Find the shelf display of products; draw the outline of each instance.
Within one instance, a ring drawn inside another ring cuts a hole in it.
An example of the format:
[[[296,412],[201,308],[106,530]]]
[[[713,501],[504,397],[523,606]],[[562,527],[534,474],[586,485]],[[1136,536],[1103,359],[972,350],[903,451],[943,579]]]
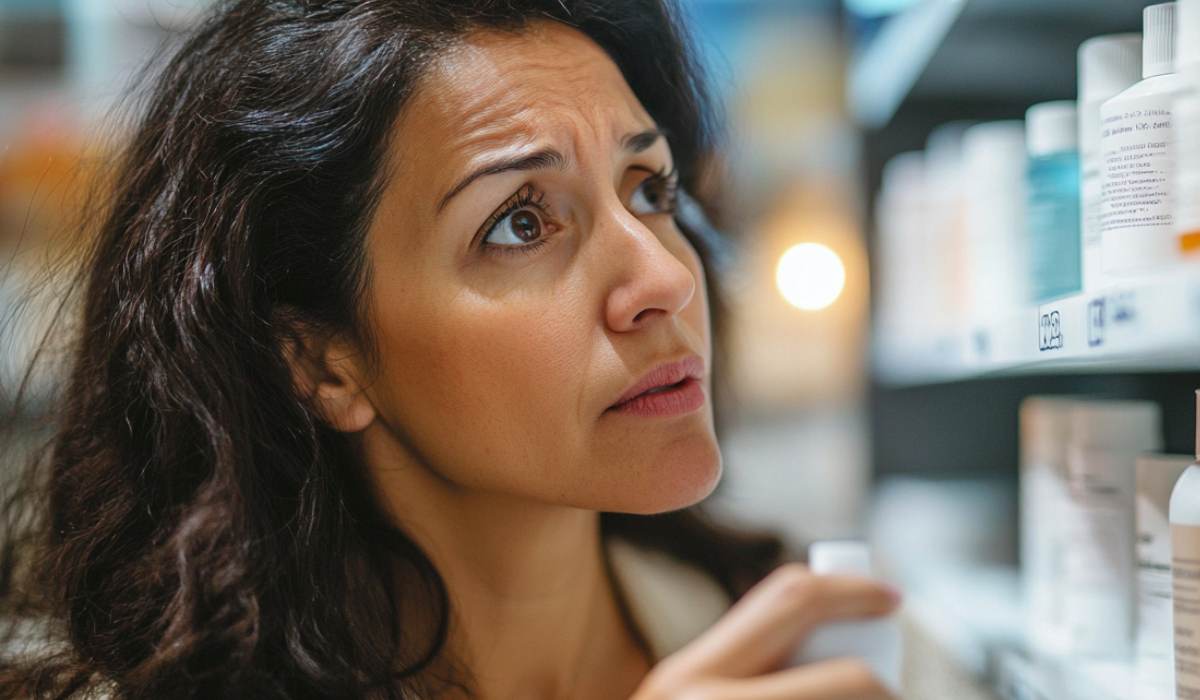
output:
[[[1200,256],[1193,250],[1189,206],[1200,199],[1199,177],[1193,175],[1198,139],[1187,134],[1187,125],[1171,118],[1173,108],[1194,109],[1197,72],[1181,63],[1196,50],[1179,51],[1181,70],[1176,71],[1176,36],[1200,31],[1200,10],[1190,1],[1146,7],[1144,40],[1127,34],[1093,38],[1079,47],[1079,107],[1060,101],[1031,106],[1025,122],[988,122],[931,135],[924,152],[903,153],[884,169],[877,210],[879,303],[873,352],[879,379],[900,384],[1045,369],[1191,369],[1200,366]],[[914,261],[938,258],[961,268],[960,274],[944,274],[937,263],[914,269]],[[953,180],[962,183],[949,194],[942,183]],[[959,143],[947,149],[947,133]]]
[[[912,621],[939,644],[942,654],[1005,700],[1178,700],[1200,696],[1200,536],[1200,455],[1185,454],[1198,416],[1181,412],[1180,398],[1193,392],[1200,363],[1200,0],[1141,7],[1141,26],[1126,20],[1072,42],[1077,73],[1074,92],[1026,90],[1027,99],[992,103],[946,95],[964,109],[957,113],[934,100],[898,105],[895,129],[925,136],[923,147],[906,134],[880,148],[874,212],[876,301],[871,352],[883,426],[904,426],[878,454],[899,454],[897,470],[922,458],[945,470],[961,460],[977,471],[982,458],[961,456],[970,440],[942,439],[951,423],[977,437],[999,430],[996,410],[971,407],[957,423],[946,418],[944,406],[1000,398],[1018,409],[1019,457],[994,460],[1018,468],[1019,566],[967,562],[927,576],[908,609]],[[980,70],[942,62],[917,81],[926,86],[947,74]],[[940,443],[923,451],[899,442],[923,439]],[[1052,395],[1037,387],[1041,381],[1066,390]],[[941,411],[917,405],[932,396]],[[1083,11],[1058,16],[1067,25]],[[923,421],[937,426],[914,437]],[[993,85],[1012,85],[992,72]],[[915,114],[924,106],[937,118]]]
[[[1193,525],[1200,505],[1200,467],[1189,466],[1194,456],[1162,454],[1162,414],[1154,402],[1060,396],[1028,397],[1021,407],[1021,595],[1029,657],[1039,661],[1032,668],[1079,666],[1106,669],[1120,684],[1105,691],[1115,698],[1136,697],[1142,700],[1172,700],[1189,697],[1182,689],[1194,681],[1188,672],[1175,679],[1174,669],[1191,669],[1194,646],[1189,626],[1195,602],[1195,564],[1200,558]],[[1018,664],[1011,672],[1026,679],[1038,674]],[[1197,390],[1196,422],[1200,424],[1200,394]],[[1168,516],[1169,501],[1176,509]]]

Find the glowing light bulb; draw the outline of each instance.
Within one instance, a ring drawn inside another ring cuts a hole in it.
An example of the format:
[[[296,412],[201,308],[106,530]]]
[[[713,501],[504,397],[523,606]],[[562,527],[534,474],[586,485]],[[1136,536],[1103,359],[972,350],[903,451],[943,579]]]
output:
[[[780,293],[787,302],[800,309],[812,311],[826,308],[839,298],[845,286],[845,267],[838,255],[828,247],[817,243],[803,243],[791,247],[780,257],[776,270],[776,284]]]

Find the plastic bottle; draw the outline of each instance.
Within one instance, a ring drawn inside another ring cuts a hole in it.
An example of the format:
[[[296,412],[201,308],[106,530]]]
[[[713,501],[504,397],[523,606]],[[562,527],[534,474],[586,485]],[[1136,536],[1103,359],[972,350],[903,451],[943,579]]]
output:
[[[1196,463],[1190,465],[1176,484],[1171,495],[1169,515],[1171,529],[1174,644],[1176,699],[1200,697],[1200,390],[1197,395],[1197,414]]]
[[[901,697],[902,635],[897,619],[893,615],[888,617],[823,625],[812,633],[796,656],[796,664],[816,662],[835,658],[852,657],[864,660],[879,680],[897,697]],[[825,541],[812,544],[809,551],[809,568],[816,574],[838,574],[870,577],[872,573],[869,547],[862,541]]]
[[[1128,658],[1132,656],[1135,624],[1135,461],[1140,454],[1162,450],[1161,413],[1156,403],[1141,401],[1090,400],[1077,402],[1071,409],[1071,442],[1067,449],[1069,500],[1061,515],[1064,553],[1064,616],[1070,652],[1082,657]]]
[[[1175,3],[1161,3],[1143,9],[1143,41],[1142,80],[1104,103],[1101,108],[1102,126],[1101,136],[1102,164],[1101,218],[1104,275],[1130,275],[1160,270],[1175,260],[1172,185],[1174,181],[1172,108],[1175,95],[1182,82],[1174,72],[1174,29]]]
[[[1026,152],[1024,126],[1021,121],[996,121],[982,123],[968,128],[963,136],[964,180],[966,207],[966,228],[972,321],[982,321],[1023,308],[1031,301],[1028,268],[1028,237],[1026,233]]]
[[[1027,182],[1027,228],[1030,238],[1031,283],[1034,300],[1040,302],[1076,293],[1081,290],[1080,177],[1076,103],[1069,101],[1054,101],[1034,105],[1026,112],[1026,136],[1028,157]]]
[[[937,126],[930,133],[925,146],[925,163],[928,209],[923,218],[923,225],[929,229],[932,249],[938,253],[925,256],[925,275],[934,280],[936,317],[944,324],[942,328],[935,328],[934,332],[941,330],[944,337],[963,327],[968,315],[967,292],[969,288],[965,224],[965,209],[962,141],[964,133],[974,123],[963,121],[954,121]]]
[[[1148,454],[1137,459],[1136,514],[1137,607],[1136,662],[1137,689],[1136,700],[1174,700],[1172,634],[1171,554],[1168,509],[1171,490],[1192,460],[1191,456]]]
[[[918,151],[900,153],[887,162],[882,172],[882,186],[877,198],[878,224],[878,243],[880,266],[877,322],[880,334],[889,341],[905,337],[919,337],[931,331],[931,296],[921,274],[930,252],[922,246],[927,229],[927,191],[924,154]]]
[[[1083,42],[1078,49],[1078,118],[1081,177],[1082,284],[1085,291],[1096,291],[1104,286],[1100,219],[1101,199],[1101,171],[1102,161],[1100,147],[1101,124],[1100,111],[1102,103],[1141,80],[1142,39],[1139,33],[1098,36]]]
[[[1176,62],[1180,85],[1173,104],[1175,153],[1175,220],[1177,250],[1185,260],[1200,261],[1200,0],[1181,0],[1177,7]]]

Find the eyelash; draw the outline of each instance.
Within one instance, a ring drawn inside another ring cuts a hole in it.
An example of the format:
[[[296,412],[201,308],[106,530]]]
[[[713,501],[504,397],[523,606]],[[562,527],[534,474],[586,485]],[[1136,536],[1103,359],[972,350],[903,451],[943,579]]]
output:
[[[548,237],[544,236],[533,242],[522,246],[498,245],[486,243],[486,239],[496,224],[509,215],[521,209],[532,206],[543,216],[548,215],[544,200],[545,194],[536,190],[532,184],[526,184],[519,189],[503,206],[486,219],[479,232],[482,247],[490,254],[506,255],[530,253],[541,247],[546,241]]]
[[[507,255],[530,254],[541,248],[548,240],[549,236],[545,235],[534,242],[520,246],[487,244],[486,239],[496,224],[514,212],[531,206],[544,216],[549,216],[545,204],[545,195],[531,184],[526,184],[519,189],[504,205],[485,220],[479,231],[481,245],[488,254]],[[637,185],[641,187],[653,181],[664,183],[667,188],[666,198],[670,204],[660,213],[674,214],[676,210],[677,168],[672,167],[669,171],[665,165],[650,174]]]
[[[663,183],[666,187],[666,197],[669,203],[668,206],[663,209],[662,213],[669,213],[673,215],[676,211],[678,184],[678,168],[673,166],[669,171],[665,165],[649,175],[646,179],[639,183],[639,187],[646,184],[652,180]]]

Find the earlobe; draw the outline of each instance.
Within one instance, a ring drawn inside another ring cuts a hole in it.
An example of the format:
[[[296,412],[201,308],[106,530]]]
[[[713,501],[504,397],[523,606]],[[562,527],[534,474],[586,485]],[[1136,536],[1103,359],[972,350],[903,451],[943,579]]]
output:
[[[365,392],[356,382],[348,384],[339,380],[335,382],[323,382],[318,387],[313,401],[314,407],[328,424],[336,430],[349,433],[362,431],[372,423],[375,417],[375,410]]]
[[[321,419],[334,429],[343,432],[358,432],[366,428],[374,420],[376,413],[359,379],[360,373],[354,360],[355,354],[331,339],[309,336],[285,341],[283,350],[296,392]]]

